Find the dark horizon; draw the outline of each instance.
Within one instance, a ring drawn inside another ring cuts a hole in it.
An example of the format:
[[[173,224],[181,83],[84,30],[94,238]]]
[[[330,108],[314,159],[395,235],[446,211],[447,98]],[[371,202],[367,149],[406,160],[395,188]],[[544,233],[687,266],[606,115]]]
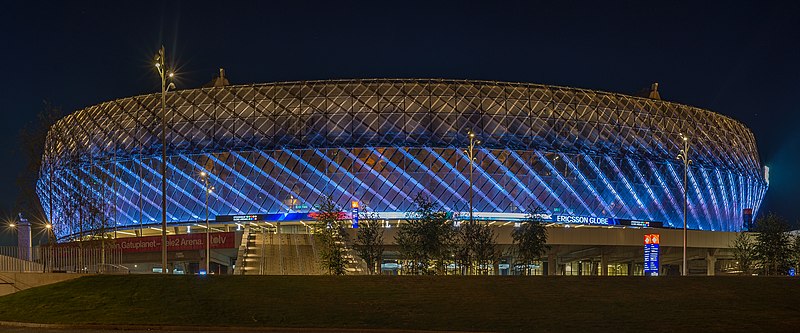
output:
[[[756,2],[676,3],[562,3],[539,5],[522,2],[490,3],[334,3],[305,1],[292,4],[146,1],[122,4],[99,2],[63,3],[9,3],[0,17],[7,49],[0,56],[6,66],[2,92],[6,105],[1,128],[6,135],[2,148],[11,161],[1,165],[6,184],[16,184],[16,176],[21,170],[19,129],[33,122],[45,100],[61,107],[67,113],[116,98],[159,92],[159,81],[149,62],[160,44],[165,44],[169,59],[178,66],[178,89],[200,87],[224,67],[231,84],[354,78],[446,78],[534,83],[633,94],[658,81],[662,99],[714,111],[744,123],[755,135],[762,163],[770,167],[770,186],[759,214],[773,211],[799,227],[800,209],[797,203],[799,179],[793,172],[800,161],[800,134],[795,130],[800,124],[794,97],[800,89],[800,44],[799,4],[764,4]],[[10,216],[18,190],[14,185],[0,190],[0,205]]]

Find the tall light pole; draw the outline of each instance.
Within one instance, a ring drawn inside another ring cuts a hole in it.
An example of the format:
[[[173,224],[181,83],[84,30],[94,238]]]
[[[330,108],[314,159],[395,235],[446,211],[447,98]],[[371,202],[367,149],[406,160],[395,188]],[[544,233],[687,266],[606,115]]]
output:
[[[480,144],[480,141],[475,139],[475,133],[470,130],[468,133],[469,139],[470,140],[468,152],[470,162],[469,177],[469,204],[470,224],[474,224],[473,211],[473,195],[474,191],[473,186],[473,181],[474,159],[474,147],[476,144]]]
[[[682,269],[682,276],[688,276],[687,257],[687,217],[688,195],[688,172],[689,166],[692,162],[692,160],[688,158],[689,152],[689,138],[680,133],[683,143],[682,152],[678,155],[678,159],[682,161],[684,165],[683,194],[683,246]]]
[[[161,138],[162,148],[161,173],[162,182],[161,186],[162,200],[162,274],[169,274],[167,266],[167,229],[166,206],[166,145],[167,147],[166,136],[167,119],[166,110],[166,94],[170,88],[174,89],[175,85],[171,82],[167,85],[167,81],[172,79],[175,73],[167,70],[165,64],[165,52],[163,44],[154,58],[155,66],[160,77],[161,81]]]
[[[205,196],[205,213],[206,235],[206,249],[205,262],[206,274],[210,274],[210,236],[209,213],[209,195],[213,192],[214,188],[213,186],[210,186],[208,173],[203,170],[200,174],[202,180],[203,180]]]

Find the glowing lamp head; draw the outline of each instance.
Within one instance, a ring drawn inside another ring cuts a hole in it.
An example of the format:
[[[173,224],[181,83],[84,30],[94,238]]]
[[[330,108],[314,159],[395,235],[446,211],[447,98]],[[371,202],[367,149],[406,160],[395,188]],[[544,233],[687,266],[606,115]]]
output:
[[[155,67],[160,68],[161,64],[160,66],[160,63],[156,62],[155,65]]]
[[[10,226],[8,227],[14,228],[17,226],[13,223],[12,223],[8,225]]]
[[[359,202],[357,201],[351,201],[351,208],[359,208]]]
[[[52,229],[52,224],[49,224],[49,223],[45,225],[45,228],[48,229]]]
[[[174,76],[174,73],[172,72],[171,72],[167,75],[171,78],[175,77]]]

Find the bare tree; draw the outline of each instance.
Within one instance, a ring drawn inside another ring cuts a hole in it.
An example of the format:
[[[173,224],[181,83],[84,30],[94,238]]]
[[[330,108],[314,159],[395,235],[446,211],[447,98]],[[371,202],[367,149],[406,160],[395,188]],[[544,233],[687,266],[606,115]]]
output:
[[[54,105],[47,101],[43,101],[43,106],[36,119],[20,129],[19,135],[21,144],[17,147],[25,165],[17,177],[18,194],[15,203],[15,209],[34,221],[38,222],[42,225],[48,222],[47,215],[37,193],[37,183],[42,179],[50,181],[50,175],[45,173],[49,171],[42,168],[43,160],[50,156],[46,150],[48,132],[55,123],[62,115],[61,108]],[[53,194],[50,184],[38,184],[39,191],[49,191],[48,196]]]

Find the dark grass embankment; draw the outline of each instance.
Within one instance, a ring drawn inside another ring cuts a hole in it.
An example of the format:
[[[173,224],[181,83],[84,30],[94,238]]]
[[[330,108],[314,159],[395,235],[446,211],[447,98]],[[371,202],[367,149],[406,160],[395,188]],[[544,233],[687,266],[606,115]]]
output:
[[[0,320],[43,323],[92,324],[150,324],[232,326],[371,328],[526,332],[625,331],[739,331],[800,332],[800,280],[788,278],[724,277],[510,277],[316,276],[184,276],[132,275],[128,276],[92,276],[27,290],[0,298]]]

